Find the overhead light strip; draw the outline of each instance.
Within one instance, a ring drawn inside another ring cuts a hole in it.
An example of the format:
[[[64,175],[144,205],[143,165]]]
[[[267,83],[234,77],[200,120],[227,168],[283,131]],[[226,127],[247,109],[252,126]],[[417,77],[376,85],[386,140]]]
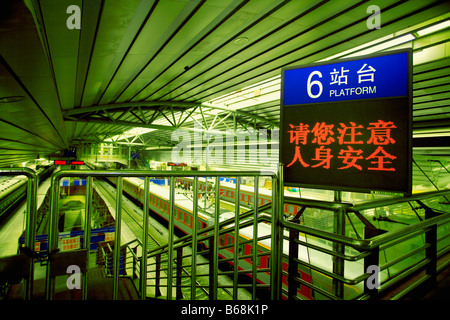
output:
[[[450,27],[450,20],[446,20],[444,21],[431,26],[427,27],[416,32],[418,36],[424,36],[435,32],[440,31],[446,28]]]

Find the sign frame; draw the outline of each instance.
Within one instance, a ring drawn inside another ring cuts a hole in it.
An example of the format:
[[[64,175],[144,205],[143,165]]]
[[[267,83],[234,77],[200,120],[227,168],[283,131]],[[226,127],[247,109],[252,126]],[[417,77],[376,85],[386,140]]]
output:
[[[368,98],[350,99],[342,101],[317,102],[316,105],[329,104],[331,109],[334,103],[338,102],[365,101],[375,101],[385,99],[403,98],[407,100],[405,109],[407,116],[406,125],[407,129],[406,150],[406,178],[405,187],[400,189],[382,188],[375,188],[368,186],[366,182],[364,185],[352,186],[329,185],[301,181],[301,177],[295,181],[291,179],[286,179],[286,163],[283,163],[283,151],[286,146],[282,142],[284,132],[280,132],[279,160],[285,168],[283,175],[284,185],[289,186],[342,191],[359,192],[363,193],[380,192],[385,192],[407,196],[410,196],[412,192],[412,106],[413,102],[412,85],[412,74],[413,70],[412,51],[411,47],[406,49],[395,50],[367,55],[348,58],[331,60],[315,63],[285,67],[281,71],[281,89],[280,112],[280,131],[287,130],[287,124],[284,118],[285,108],[292,108],[296,106],[301,106],[314,105],[314,103],[305,103],[285,105],[285,77],[286,71],[291,70],[315,67],[353,61],[363,60],[405,53],[407,57],[406,66],[407,71],[406,78],[406,95],[398,96],[390,96],[382,98]]]

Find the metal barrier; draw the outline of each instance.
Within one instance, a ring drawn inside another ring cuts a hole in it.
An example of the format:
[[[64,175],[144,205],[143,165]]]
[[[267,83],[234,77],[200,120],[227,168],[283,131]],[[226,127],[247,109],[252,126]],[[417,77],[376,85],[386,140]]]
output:
[[[18,168],[14,169],[2,168],[0,171],[0,175],[5,176],[20,176],[22,175],[27,177],[27,198],[25,228],[25,245],[28,249],[29,254],[27,258],[29,265],[24,273],[27,276],[24,278],[23,293],[23,300],[29,300],[32,296],[32,288],[34,273],[34,258],[31,253],[34,251],[35,233],[36,233],[35,226],[37,210],[36,211],[38,178],[36,172],[28,168]]]
[[[93,178],[97,177],[101,178],[117,177],[116,198],[115,233],[113,251],[113,299],[118,299],[119,271],[119,258],[121,246],[121,238],[123,177],[144,177],[144,194],[149,195],[150,177],[171,178],[169,202],[168,239],[167,245],[164,249],[167,255],[167,261],[182,260],[179,255],[175,257],[177,247],[174,239],[175,177],[193,177],[194,181],[193,194],[193,208],[192,213],[194,230],[190,244],[194,244],[192,248],[192,257],[193,265],[196,266],[197,248],[196,244],[201,238],[197,235],[198,209],[198,177],[214,177],[215,211],[212,218],[213,226],[208,229],[212,262],[211,269],[210,299],[217,299],[218,279],[220,220],[220,177],[255,177],[254,201],[252,213],[254,221],[258,221],[258,199],[259,191],[257,178],[261,176],[271,177],[274,186],[278,185],[277,176],[272,173],[251,172],[247,171],[197,172],[141,171],[115,171],[68,170],[55,173],[52,177],[51,186],[51,206],[49,240],[49,253],[50,258],[47,266],[46,299],[53,300],[55,277],[51,272],[54,257],[58,255],[57,250],[58,206],[60,191],[60,180],[64,177],[87,177],[86,201],[84,230],[86,239],[90,238],[91,228],[90,224]],[[144,197],[143,210],[142,235],[140,244],[144,253],[149,251],[148,240],[148,225],[149,197]],[[139,262],[140,276],[141,299],[147,299],[147,266],[148,257],[145,253]],[[173,299],[172,291],[174,267],[173,263],[167,263],[167,299]],[[87,274],[84,274],[83,281],[82,299],[87,299]],[[274,187],[272,195],[271,207],[273,212],[277,212],[276,192]],[[239,179],[237,179],[236,194],[235,212],[239,212]],[[276,215],[273,215],[271,238],[276,235]],[[270,270],[277,270],[277,260],[271,259]],[[195,267],[191,277],[193,278],[192,287],[195,287],[196,280]],[[258,255],[256,249],[251,256],[253,262],[257,260]],[[271,285],[274,289],[277,285],[276,278],[272,276]],[[83,250],[88,250],[89,241],[84,241]],[[236,228],[239,228],[239,215],[236,215]],[[256,247],[257,237],[254,237],[253,246]],[[256,236],[258,231],[256,227],[252,229]],[[256,271],[256,265],[253,269],[254,275]],[[89,265],[89,261],[85,261],[86,265]]]
[[[424,200],[448,196],[450,190],[412,195],[412,197],[380,200],[358,205],[339,203],[330,203],[299,199],[284,199],[284,203],[295,204],[303,208],[300,214],[290,221],[281,220],[281,228],[290,234],[284,236],[283,244],[289,246],[289,253],[282,258],[289,263],[289,269],[283,271],[283,277],[286,277],[288,288],[281,291],[290,299],[302,298],[298,287],[308,288],[315,299],[366,299],[380,297],[406,279],[416,276],[406,288],[393,295],[390,299],[398,299],[425,282],[435,283],[437,273],[449,266],[450,261],[447,256],[450,252],[450,209],[445,212],[438,212],[423,203]],[[350,214],[356,214],[365,226],[365,239],[360,238],[356,239],[340,234],[320,230],[298,224],[298,218],[307,207],[332,211],[335,216],[340,215],[344,218]],[[425,212],[425,217],[422,221],[387,232],[375,228],[360,212],[378,207],[417,202]],[[397,246],[408,246],[404,253],[399,254],[397,249],[391,260],[385,253]],[[310,251],[307,257],[301,257],[298,253],[301,249]],[[436,263],[441,256],[443,261],[439,267]],[[303,271],[301,277],[298,272],[299,268]],[[443,236],[438,237],[438,229]],[[450,205],[444,201],[444,205]],[[318,263],[321,258],[322,263]]]
[[[173,295],[173,287],[171,279],[175,279],[175,290],[176,298],[194,300],[204,297],[212,300],[219,299],[231,299],[238,300],[244,297],[251,299],[257,299],[257,290],[265,291],[267,297],[275,299],[278,286],[275,277],[271,277],[276,260],[268,261],[271,254],[270,245],[273,233],[261,228],[262,223],[270,225],[269,230],[272,231],[272,220],[270,214],[261,214],[264,210],[272,209],[272,204],[267,204],[257,208],[259,215],[255,216],[254,209],[221,221],[216,225],[202,229],[196,236],[188,235],[175,241],[172,247],[176,254],[174,262],[169,264],[168,244],[149,251],[147,259],[154,261],[148,264],[153,270],[147,271],[147,279],[153,284],[147,284],[147,288],[153,288],[152,292],[154,297],[166,296],[169,300]],[[238,279],[239,275],[247,275],[251,277],[250,283],[239,283]],[[220,276],[232,277],[233,281],[220,281]],[[199,251],[195,250],[200,243],[203,248]],[[249,233],[256,236],[249,238],[244,237]],[[226,268],[227,264],[237,267]],[[219,269],[219,263],[226,266]],[[204,267],[203,272],[199,272],[200,267]],[[258,235],[258,231],[266,233]],[[209,259],[202,259],[203,255]],[[165,295],[161,294],[164,288]],[[160,283],[165,280],[165,285]]]
[[[91,215],[94,178],[117,177],[115,231],[112,255],[113,299],[118,299],[121,250],[125,251],[125,269],[133,279],[137,279],[141,300],[149,296],[169,299],[233,299],[265,297],[269,299],[366,299],[378,297],[406,279],[418,274],[414,283],[392,298],[399,298],[424,282],[435,282],[437,273],[450,265],[448,259],[438,266],[438,261],[450,252],[449,236],[450,212],[439,212],[425,202],[450,195],[450,190],[416,194],[407,198],[395,198],[354,205],[338,202],[327,202],[285,197],[279,190],[284,190],[283,182],[271,173],[233,171],[217,172],[113,171],[72,170],[56,172],[52,177],[50,224],[46,281],[46,299],[53,299],[54,293],[55,277],[66,272],[61,267],[61,261],[79,264],[84,273],[82,280],[82,298],[87,300],[87,268],[89,261],[90,241],[83,241],[81,250],[72,252],[58,252],[58,230],[60,182],[63,177],[87,177],[84,230],[85,239],[91,239]],[[142,237],[125,244],[121,244],[123,177],[143,177],[143,195],[150,195],[150,177],[170,178],[168,205],[168,243],[150,247],[148,212],[151,206],[150,197],[143,197]],[[408,203],[415,213],[417,205],[426,212],[420,222],[398,228],[388,232],[375,228],[362,213],[377,207],[392,206],[401,203]],[[175,213],[176,207],[175,178],[193,177],[192,218],[192,234],[175,239]],[[26,247],[34,248],[37,178],[32,170],[0,170],[5,175],[26,175],[28,179],[28,191],[31,196],[27,202]],[[208,226],[199,226],[199,211],[200,177],[213,177],[214,209],[211,214]],[[317,229],[300,224],[302,215],[310,208],[332,211],[334,219],[332,232]],[[220,213],[220,177],[236,177],[233,213]],[[254,177],[252,209],[241,212],[241,177]],[[271,202],[261,205],[257,178],[263,176],[272,178]],[[359,219],[364,227],[364,236],[350,237],[346,235],[346,217],[354,230],[350,215]],[[418,245],[388,260],[386,253],[396,246],[408,245],[416,238],[421,238]],[[284,204],[294,204],[302,208],[288,221],[283,218]],[[24,300],[32,297],[33,263],[30,263],[30,277],[24,283]],[[240,275],[249,275],[251,280],[245,284],[237,281]],[[379,277],[375,281],[368,270],[372,266]],[[224,277],[231,277],[233,281],[227,282]],[[443,206],[449,205],[445,200]]]

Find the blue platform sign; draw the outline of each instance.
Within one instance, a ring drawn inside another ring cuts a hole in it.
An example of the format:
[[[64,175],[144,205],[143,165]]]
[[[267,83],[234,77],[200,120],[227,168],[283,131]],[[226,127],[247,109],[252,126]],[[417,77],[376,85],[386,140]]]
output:
[[[284,74],[284,106],[291,105],[324,102],[329,102],[362,99],[370,99],[403,96],[408,95],[408,65],[407,52],[403,52],[396,54],[369,58],[322,65],[317,65],[306,67],[286,70]]]
[[[411,194],[412,178],[412,50],[402,50],[375,55],[286,68],[282,69],[282,85],[280,135],[280,161],[284,166],[284,185],[312,187],[360,192],[377,191],[406,194]]]

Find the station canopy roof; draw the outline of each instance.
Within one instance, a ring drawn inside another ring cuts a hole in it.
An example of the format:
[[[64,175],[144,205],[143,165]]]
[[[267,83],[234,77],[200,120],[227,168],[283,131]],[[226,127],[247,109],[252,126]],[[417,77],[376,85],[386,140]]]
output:
[[[169,133],[178,128],[192,129],[195,125],[202,132],[252,128],[269,130],[278,127],[280,119],[280,70],[284,67],[402,48],[413,48],[413,121],[415,154],[438,160],[450,155],[450,41],[450,3],[446,1],[405,1],[395,0],[373,1],[352,1],[210,0],[206,1],[163,0],[159,1],[137,0],[23,0],[0,2],[0,167],[34,159],[82,143],[100,142],[131,143],[126,137],[137,133],[142,138],[135,142],[146,148],[173,146]],[[380,8],[380,28],[369,29],[368,21],[374,13],[367,9],[373,4]]]

